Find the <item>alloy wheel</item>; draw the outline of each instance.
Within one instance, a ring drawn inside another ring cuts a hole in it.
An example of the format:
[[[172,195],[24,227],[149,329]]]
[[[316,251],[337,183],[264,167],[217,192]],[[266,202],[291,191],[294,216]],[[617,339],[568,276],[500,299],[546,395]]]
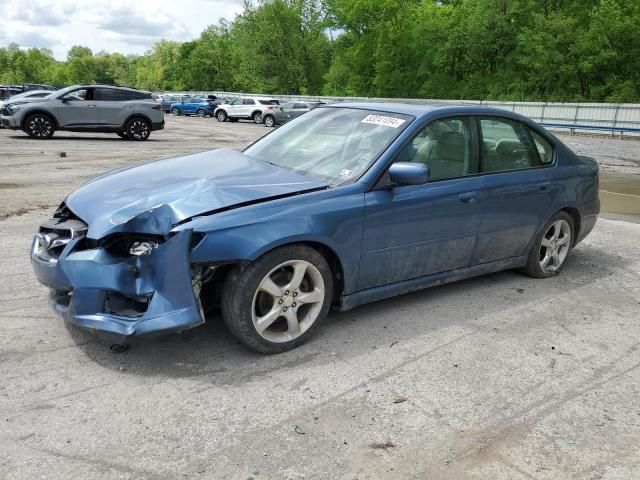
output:
[[[275,122],[272,116],[267,116],[266,118],[265,116],[264,122],[265,126],[269,127],[273,127]]]
[[[129,124],[128,133],[129,137],[138,140],[142,140],[148,137],[150,132],[148,123],[145,120],[137,119]]]
[[[543,237],[541,242],[539,254],[539,264],[542,271],[546,273],[554,273],[558,271],[566,259],[570,249],[572,237],[571,228],[569,224],[566,220],[561,219],[552,223]]]
[[[34,137],[41,138],[47,138],[51,136],[53,132],[53,126],[48,118],[39,115],[32,117],[29,121],[28,126],[29,134]]]
[[[252,319],[255,330],[263,338],[271,342],[280,343],[292,341],[299,337],[312,326],[317,319],[322,309],[325,295],[325,285],[320,271],[312,263],[302,260],[292,260],[283,263],[271,270],[261,281],[254,295],[252,305]]]

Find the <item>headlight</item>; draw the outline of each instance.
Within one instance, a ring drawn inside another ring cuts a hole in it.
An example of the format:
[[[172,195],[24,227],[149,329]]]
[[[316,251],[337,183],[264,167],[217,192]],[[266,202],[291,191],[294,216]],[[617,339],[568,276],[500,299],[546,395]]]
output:
[[[158,247],[157,243],[153,241],[137,241],[132,243],[129,249],[129,254],[136,256],[149,255],[152,251],[154,249]]]
[[[10,104],[6,106],[7,111],[11,114],[9,115],[13,115],[20,109],[20,105]]]
[[[157,235],[119,234],[115,234],[99,241],[99,246],[105,249],[111,255],[117,258],[130,258],[132,255],[137,257],[150,255],[154,249],[158,248],[168,237]]]

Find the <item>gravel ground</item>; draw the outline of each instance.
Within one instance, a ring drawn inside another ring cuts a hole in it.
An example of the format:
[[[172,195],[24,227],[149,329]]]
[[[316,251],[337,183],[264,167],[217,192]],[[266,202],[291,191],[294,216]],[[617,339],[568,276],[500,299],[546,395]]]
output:
[[[261,356],[239,345],[216,318],[185,334],[135,341],[124,354],[110,354],[108,345],[64,323],[48,309],[46,289],[35,282],[26,252],[33,232],[69,191],[94,174],[132,161],[225,146],[242,147],[268,130],[249,124],[222,124],[210,119],[169,117],[166,131],[154,132],[147,143],[125,142],[112,135],[59,134],[54,141],[40,142],[0,129],[0,244],[5,281],[0,284],[0,422],[0,479],[75,478],[136,479],[396,479],[401,478],[582,479],[640,479],[640,322],[640,225],[602,218],[591,236],[574,251],[560,277],[536,281],[513,272],[503,272],[406,295],[344,313],[332,313],[312,341],[297,350],[276,356]],[[632,168],[639,142],[575,138],[566,140],[583,154],[607,154],[606,163],[625,162],[619,168]]]

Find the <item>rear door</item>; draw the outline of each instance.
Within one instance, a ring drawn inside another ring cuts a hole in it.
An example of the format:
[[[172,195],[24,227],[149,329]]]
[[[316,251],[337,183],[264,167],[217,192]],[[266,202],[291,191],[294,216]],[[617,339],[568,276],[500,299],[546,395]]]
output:
[[[474,262],[479,264],[501,259],[526,255],[530,242],[540,226],[553,212],[550,211],[560,186],[552,181],[551,170],[554,160],[554,154],[551,145],[545,139],[521,122],[502,117],[483,117],[478,119],[481,139],[481,172],[485,183],[479,196],[482,213],[482,221],[480,226]]]
[[[244,117],[250,117],[253,112],[256,108],[256,102],[254,99],[250,98],[244,98],[242,101],[242,105],[240,108],[240,112],[239,116]]]
[[[110,88],[96,88],[96,102],[98,110],[98,120],[101,125],[109,127],[118,127],[123,126],[125,118],[133,111],[133,103],[128,91]]]
[[[466,267],[471,264],[480,220],[480,210],[475,198],[483,182],[482,176],[477,175],[478,159],[477,130],[475,120],[466,116],[433,121],[420,130],[408,145],[403,148],[395,161],[424,163],[430,168],[431,180],[424,185],[404,186],[374,190],[365,194],[365,212],[363,248],[358,285],[359,290]]]

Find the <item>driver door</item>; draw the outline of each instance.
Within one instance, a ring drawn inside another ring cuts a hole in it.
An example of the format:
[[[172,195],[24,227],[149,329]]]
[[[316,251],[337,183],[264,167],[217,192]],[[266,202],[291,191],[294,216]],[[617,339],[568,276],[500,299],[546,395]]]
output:
[[[475,194],[481,190],[483,179],[476,174],[478,170],[478,145],[475,118],[461,117],[434,121],[422,128],[408,144],[403,147],[395,161],[425,163],[430,169],[431,179],[427,184],[389,188],[378,188],[365,194],[365,213],[363,246],[358,286],[360,290],[467,267],[471,264],[480,222],[480,213]]]
[[[81,88],[67,93],[61,100],[58,110],[58,117],[60,122],[60,126],[64,128],[79,128],[97,125],[99,124],[98,115],[97,103],[95,99],[95,88]]]

